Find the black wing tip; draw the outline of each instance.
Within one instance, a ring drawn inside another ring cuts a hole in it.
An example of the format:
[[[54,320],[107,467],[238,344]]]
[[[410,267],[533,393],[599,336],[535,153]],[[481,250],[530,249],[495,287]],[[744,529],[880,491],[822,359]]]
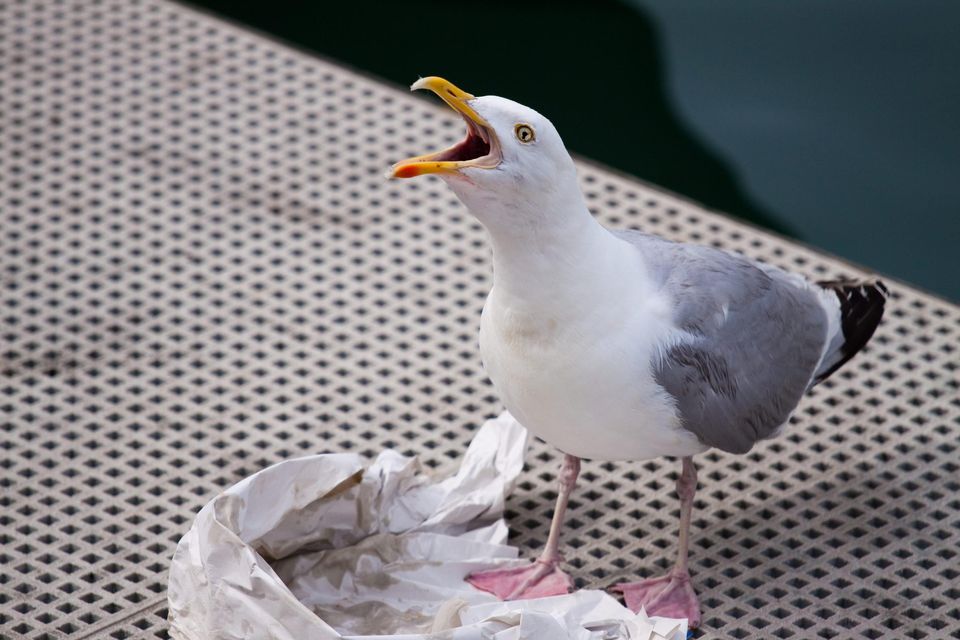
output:
[[[818,281],[816,284],[825,289],[834,291],[843,301],[843,295],[858,290],[861,295],[878,294],[885,300],[889,297],[889,290],[885,284],[880,279],[856,279],[843,278],[839,279]]]
[[[877,279],[865,280],[840,279],[840,280],[821,281],[816,283],[823,288],[834,292],[840,302],[841,312],[841,329],[845,340],[841,348],[842,358],[831,367],[816,378],[815,383],[823,381],[848,361],[866,345],[873,335],[882,318],[886,301],[890,295],[889,290],[883,282]]]

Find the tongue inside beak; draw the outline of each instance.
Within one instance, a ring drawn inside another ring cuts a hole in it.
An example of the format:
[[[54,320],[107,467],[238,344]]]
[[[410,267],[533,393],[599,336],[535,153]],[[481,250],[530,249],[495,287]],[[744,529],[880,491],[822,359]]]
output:
[[[466,137],[454,146],[438,152],[415,157],[399,162],[393,166],[390,176],[396,178],[407,178],[430,173],[454,173],[464,168],[494,168],[500,163],[500,157],[496,138],[489,124],[469,104],[475,97],[461,90],[446,80],[438,77],[428,77],[420,80],[412,85],[411,90],[428,89],[435,93],[463,117],[467,127]]]

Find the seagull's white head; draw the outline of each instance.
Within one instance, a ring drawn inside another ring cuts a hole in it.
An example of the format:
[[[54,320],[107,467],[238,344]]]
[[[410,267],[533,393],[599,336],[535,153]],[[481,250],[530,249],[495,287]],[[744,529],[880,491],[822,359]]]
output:
[[[474,97],[438,76],[418,80],[411,89],[430,89],[462,116],[467,126],[466,138],[448,149],[398,162],[392,168],[391,177],[408,178],[426,174],[435,174],[444,179],[475,216],[488,226],[531,226],[555,218],[565,208],[582,206],[582,198],[577,186],[575,166],[558,133],[549,120],[530,108],[497,96]]]

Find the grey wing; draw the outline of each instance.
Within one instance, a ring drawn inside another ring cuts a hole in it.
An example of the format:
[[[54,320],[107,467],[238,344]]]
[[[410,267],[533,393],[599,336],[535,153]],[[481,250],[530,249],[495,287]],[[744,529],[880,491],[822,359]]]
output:
[[[655,279],[674,304],[674,322],[682,332],[681,340],[665,346],[653,369],[657,380],[675,400],[682,425],[706,445],[735,453],[745,453],[759,440],[772,436],[787,420],[808,387],[822,357],[828,329],[827,313],[818,295],[799,278],[738,256],[704,246],[675,243],[637,232],[619,232],[620,237],[638,246]]]

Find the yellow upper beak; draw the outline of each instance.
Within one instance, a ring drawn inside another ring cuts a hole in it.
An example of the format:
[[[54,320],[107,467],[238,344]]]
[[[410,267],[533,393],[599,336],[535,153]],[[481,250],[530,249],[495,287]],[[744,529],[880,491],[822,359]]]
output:
[[[463,116],[468,126],[468,139],[448,149],[407,159],[397,163],[392,167],[390,178],[407,178],[430,173],[453,173],[464,167],[492,168],[499,164],[499,152],[491,126],[468,104],[475,96],[462,90],[443,78],[432,76],[417,81],[411,86],[411,90],[427,89],[433,91],[448,105]],[[465,159],[456,159],[457,154],[472,137],[481,139],[489,148],[489,152],[484,156]]]

